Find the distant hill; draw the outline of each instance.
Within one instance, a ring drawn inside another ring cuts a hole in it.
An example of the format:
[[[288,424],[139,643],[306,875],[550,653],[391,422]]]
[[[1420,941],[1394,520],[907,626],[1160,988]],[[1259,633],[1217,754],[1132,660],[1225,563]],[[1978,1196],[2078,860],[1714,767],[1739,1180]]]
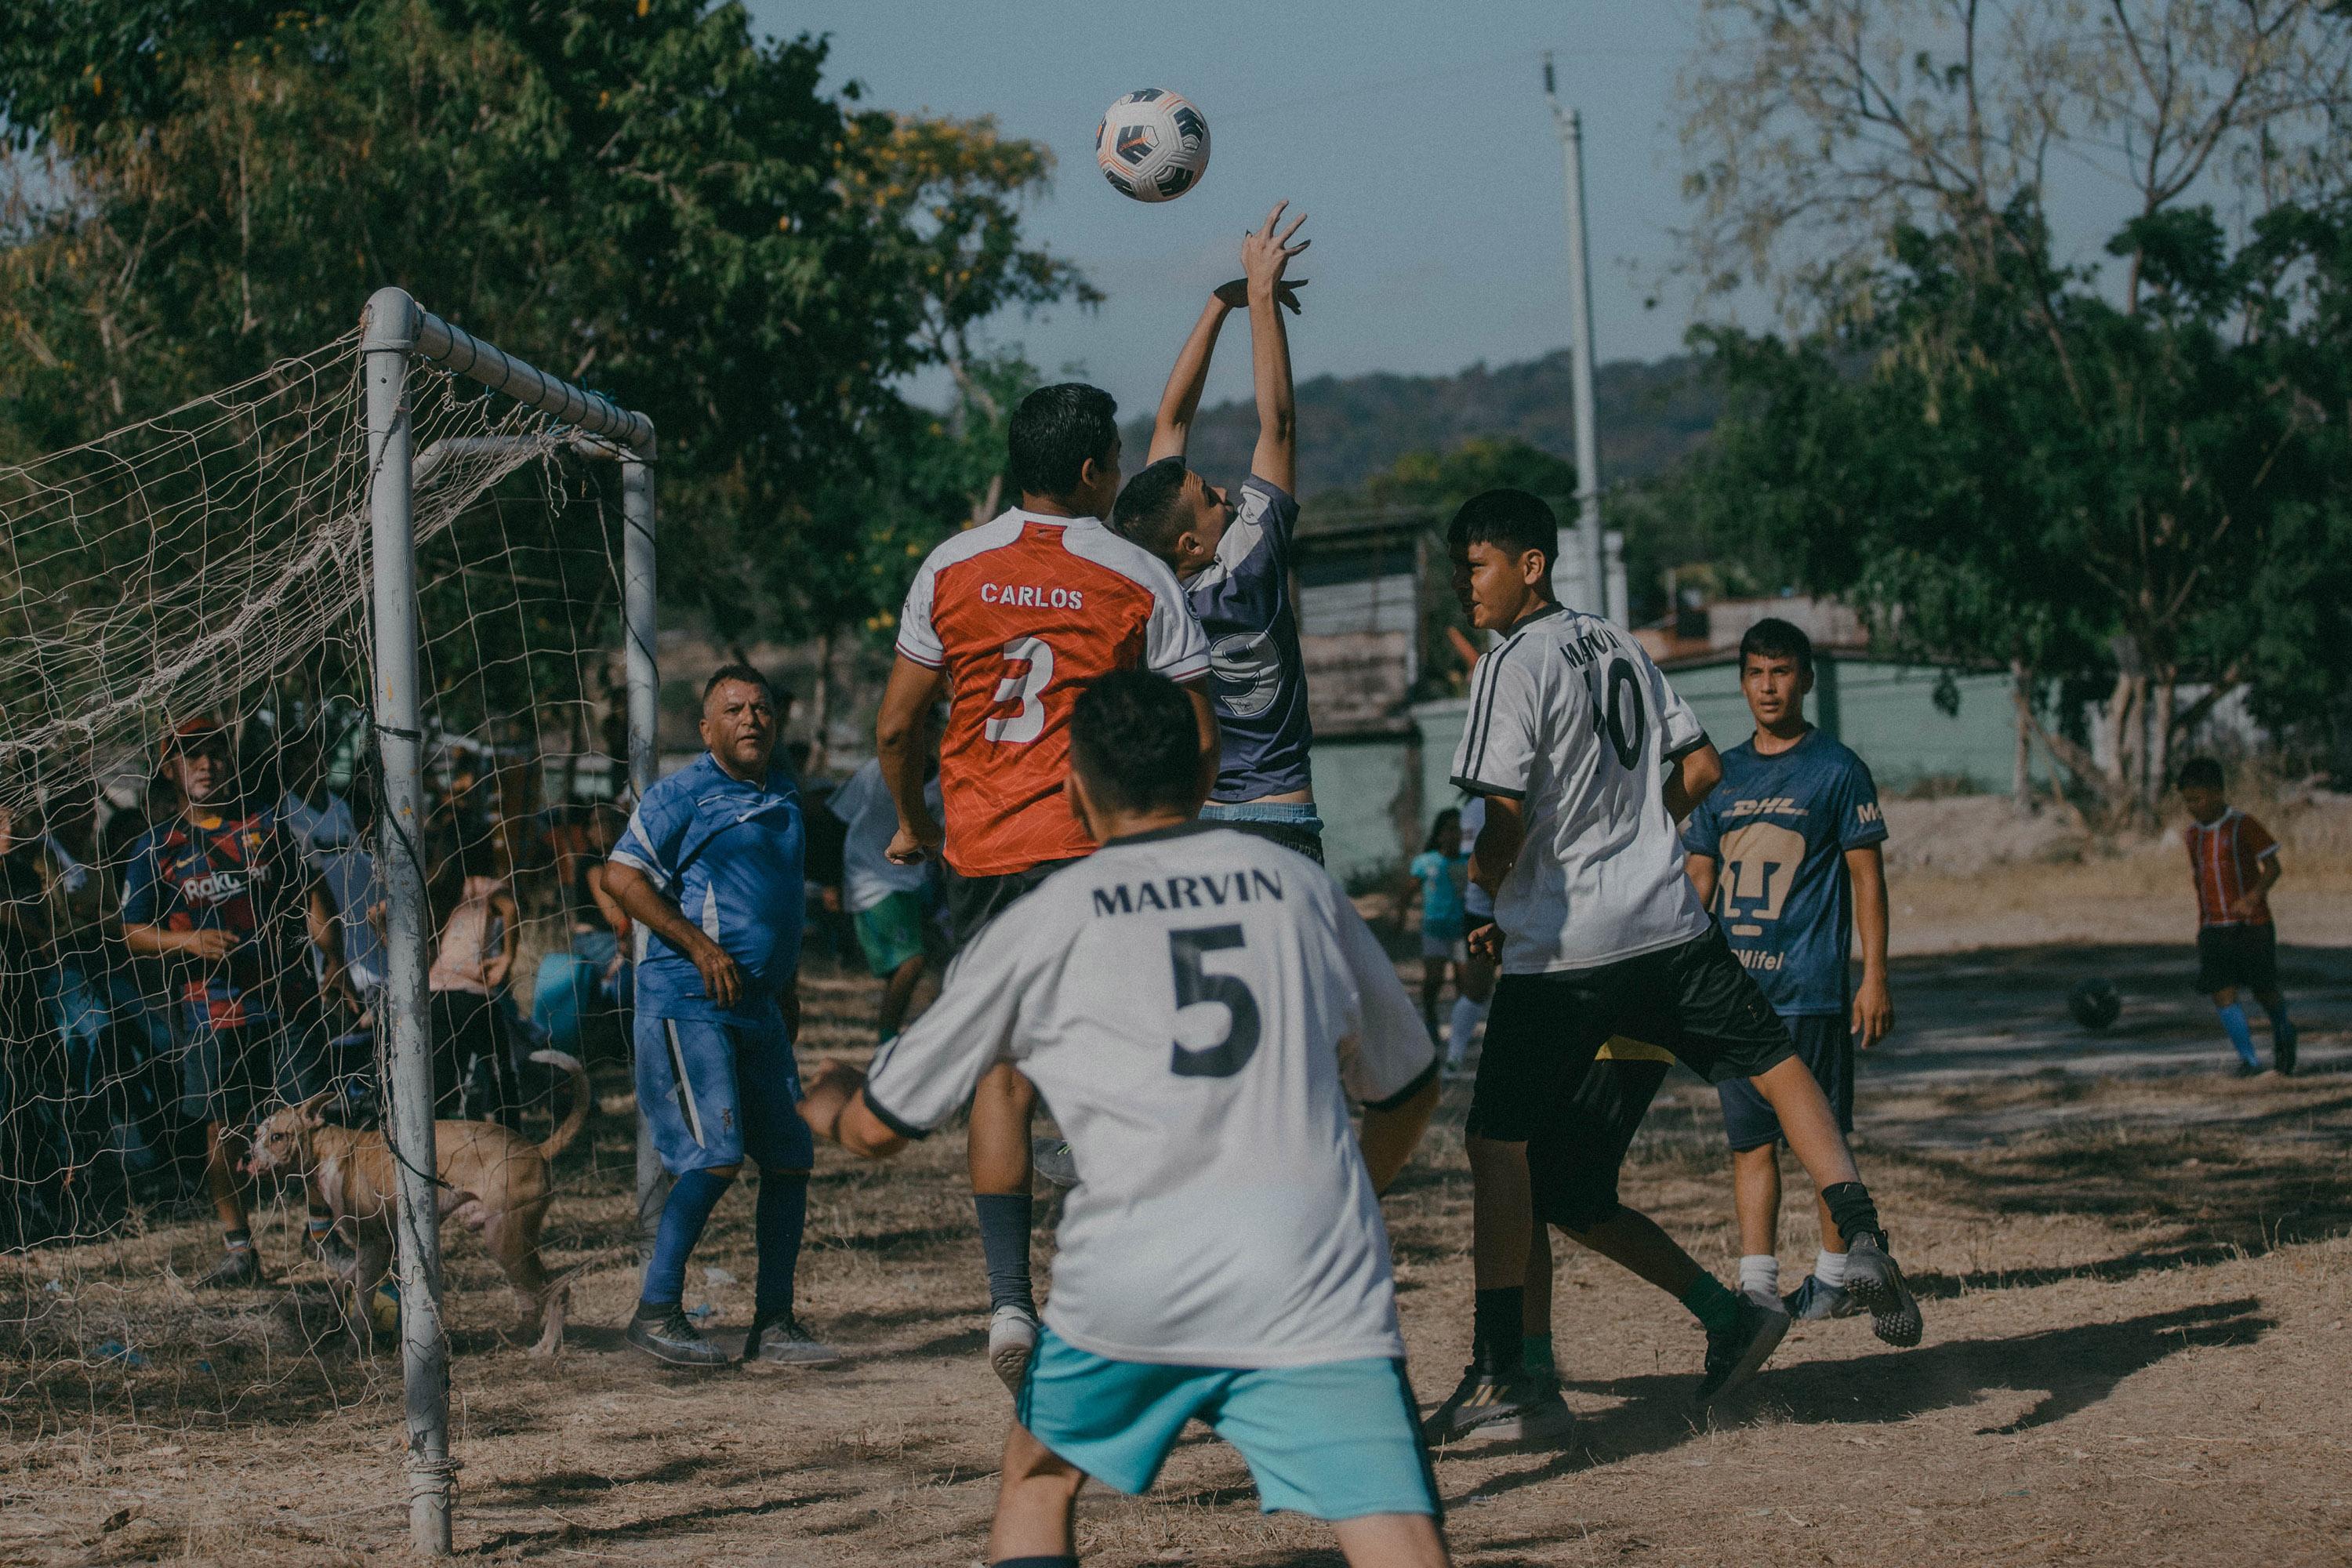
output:
[[[1564,349],[1538,360],[1491,369],[1481,363],[1453,376],[1367,375],[1316,378],[1299,385],[1300,492],[1303,497],[1355,486],[1412,450],[1444,450],[1472,437],[1514,437],[1572,461],[1574,451],[1570,355]],[[1611,483],[1652,477],[1668,468],[1704,438],[1718,414],[1720,395],[1699,379],[1695,359],[1681,356],[1651,363],[1620,362],[1601,365],[1594,379],[1602,479]],[[1256,430],[1254,405],[1239,400],[1205,411],[1196,425],[1190,453],[1194,467],[1215,482],[1233,483],[1245,473]],[[1139,453],[1149,445],[1149,416],[1127,429],[1128,448]]]

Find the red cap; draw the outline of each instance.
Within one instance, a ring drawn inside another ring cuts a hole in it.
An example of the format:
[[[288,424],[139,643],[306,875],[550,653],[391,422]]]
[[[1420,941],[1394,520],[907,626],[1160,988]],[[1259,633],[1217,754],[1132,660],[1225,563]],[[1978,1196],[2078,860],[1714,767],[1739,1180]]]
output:
[[[217,742],[225,745],[227,738],[225,727],[216,720],[206,715],[185,719],[167,731],[163,747],[163,753],[167,755],[204,750],[211,742]]]

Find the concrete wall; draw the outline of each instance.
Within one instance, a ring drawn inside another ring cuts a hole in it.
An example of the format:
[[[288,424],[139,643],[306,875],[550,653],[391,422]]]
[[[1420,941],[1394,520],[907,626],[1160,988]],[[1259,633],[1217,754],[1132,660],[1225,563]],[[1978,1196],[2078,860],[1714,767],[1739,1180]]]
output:
[[[1411,734],[1319,737],[1313,752],[1313,781],[1318,812],[1325,824],[1326,865],[1342,880],[1397,868],[1408,858],[1402,845],[1418,808],[1418,756],[1423,748]]]

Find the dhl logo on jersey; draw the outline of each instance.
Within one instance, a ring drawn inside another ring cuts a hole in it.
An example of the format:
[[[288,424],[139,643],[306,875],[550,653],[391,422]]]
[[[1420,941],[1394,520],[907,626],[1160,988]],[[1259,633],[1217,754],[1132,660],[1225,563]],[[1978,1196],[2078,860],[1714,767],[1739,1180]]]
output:
[[[1765,815],[1787,815],[1801,816],[1808,813],[1792,797],[1769,797],[1738,801],[1733,804],[1727,815],[1733,817]]]

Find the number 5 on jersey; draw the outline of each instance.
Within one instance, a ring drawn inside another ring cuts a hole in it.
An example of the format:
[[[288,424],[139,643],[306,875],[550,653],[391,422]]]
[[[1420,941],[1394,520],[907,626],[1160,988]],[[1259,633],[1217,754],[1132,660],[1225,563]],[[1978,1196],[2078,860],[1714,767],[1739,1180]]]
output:
[[[1024,667],[1017,671],[1010,670],[1001,678],[992,700],[999,706],[1018,700],[1022,706],[1017,713],[988,719],[983,727],[984,737],[991,742],[1023,745],[1035,741],[1043,731],[1046,717],[1041,694],[1054,676],[1055,659],[1052,648],[1040,637],[1026,635],[1008,640],[1001,649],[1006,665]]]

